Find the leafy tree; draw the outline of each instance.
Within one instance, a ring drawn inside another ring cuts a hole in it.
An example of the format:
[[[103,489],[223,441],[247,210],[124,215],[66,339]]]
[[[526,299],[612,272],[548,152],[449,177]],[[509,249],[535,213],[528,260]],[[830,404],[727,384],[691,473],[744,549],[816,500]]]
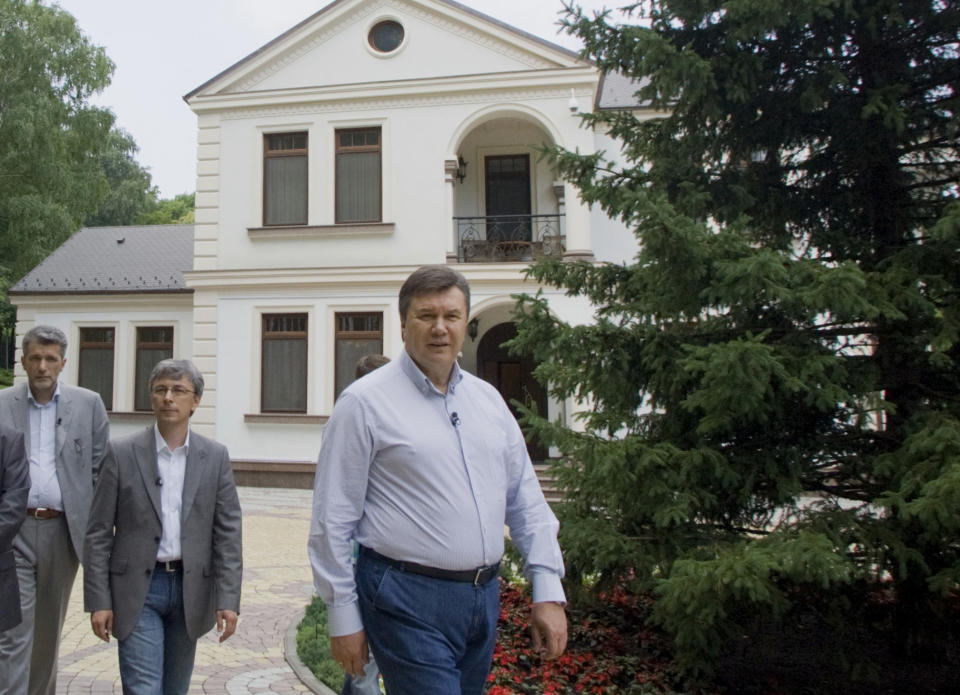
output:
[[[114,118],[110,111],[90,106],[87,98],[107,85],[114,66],[101,48],[92,45],[77,27],[74,18],[61,9],[23,0],[0,0],[0,183],[0,253],[9,278],[18,279],[69,236],[96,206],[104,191],[105,183],[98,158],[107,145]]]
[[[145,211],[139,214],[136,219],[136,224],[151,225],[174,224],[185,224],[194,222],[195,193],[184,193],[177,195],[173,198],[156,201]]]
[[[115,117],[110,111],[90,105],[88,97],[108,86],[114,67],[102,48],[94,45],[82,34],[73,17],[58,7],[27,0],[0,0],[0,340],[13,336],[15,311],[6,298],[6,290],[84,224],[132,224],[138,215],[156,205],[157,191],[151,186],[150,175],[133,160],[138,147],[130,135],[113,127]]]
[[[941,597],[960,586],[960,235],[958,109],[960,9],[944,0],[652,0],[633,4],[625,22],[568,9],[565,24],[603,71],[620,71],[638,80],[639,96],[661,111],[649,120],[628,111],[585,114],[584,124],[607,131],[622,143],[625,165],[603,153],[587,156],[558,149],[550,154],[561,175],[577,184],[583,199],[633,227],[642,250],[624,265],[538,261],[529,274],[595,304],[595,323],[571,327],[555,318],[540,297],[521,297],[516,347],[540,361],[537,374],[557,399],[578,398],[585,408],[576,430],[527,414],[532,429],[564,455],[555,468],[568,499],[561,509],[562,541],[573,578],[591,573],[603,584],[625,576],[657,596],[657,618],[674,633],[683,667],[704,670],[743,613],[782,615],[798,587],[837,597],[854,586],[887,582],[897,595],[898,630],[905,641],[920,639],[918,629]]]
[[[133,138],[124,131],[115,128],[110,132],[107,145],[100,156],[101,169],[106,178],[107,190],[97,210],[84,221],[84,226],[113,226],[134,224],[138,218],[157,205],[157,190],[152,184],[150,173],[139,164],[134,157],[139,148]]]

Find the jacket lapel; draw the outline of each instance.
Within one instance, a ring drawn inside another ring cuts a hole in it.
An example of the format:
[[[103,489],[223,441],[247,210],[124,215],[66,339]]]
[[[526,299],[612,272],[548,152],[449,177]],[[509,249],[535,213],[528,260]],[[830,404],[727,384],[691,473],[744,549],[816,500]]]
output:
[[[188,452],[184,476],[184,481],[181,510],[181,523],[185,522],[192,508],[207,461],[207,451],[199,437],[191,432],[191,444]]]
[[[138,468],[141,474],[145,488],[158,519],[162,522],[162,510],[160,494],[160,489],[156,482],[159,477],[159,473],[156,450],[155,436],[151,425],[134,445],[134,450]]]
[[[64,444],[70,429],[72,414],[72,400],[66,390],[61,385],[57,406],[57,413],[58,423],[55,428],[56,440],[56,460],[59,462]]]

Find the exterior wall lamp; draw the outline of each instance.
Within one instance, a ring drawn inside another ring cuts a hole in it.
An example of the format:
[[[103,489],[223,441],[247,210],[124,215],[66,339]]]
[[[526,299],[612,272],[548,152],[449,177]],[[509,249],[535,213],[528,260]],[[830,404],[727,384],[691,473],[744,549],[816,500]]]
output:
[[[466,175],[467,162],[463,159],[462,155],[458,155],[457,165],[457,169],[455,175],[459,182],[462,183]]]
[[[474,318],[468,323],[467,328],[467,333],[471,340],[471,342],[474,342],[478,333],[478,319]]]

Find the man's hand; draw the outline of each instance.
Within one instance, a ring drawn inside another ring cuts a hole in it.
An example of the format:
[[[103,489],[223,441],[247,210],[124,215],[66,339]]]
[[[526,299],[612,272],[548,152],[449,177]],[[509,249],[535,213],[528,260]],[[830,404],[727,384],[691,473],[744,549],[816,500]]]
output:
[[[220,633],[219,642],[222,643],[234,633],[236,629],[238,621],[238,614],[232,610],[226,609],[216,611],[216,630]]]
[[[331,653],[334,659],[340,664],[344,671],[354,677],[361,677],[365,665],[369,659],[369,652],[365,632],[362,630],[353,634],[335,637],[331,637]]]
[[[114,614],[112,610],[99,610],[91,613],[91,626],[94,634],[105,642],[109,642],[113,626]]]
[[[532,644],[534,650],[544,659],[554,659],[558,657],[565,651],[567,642],[567,622],[564,607],[554,602],[539,602],[532,605],[531,622]]]

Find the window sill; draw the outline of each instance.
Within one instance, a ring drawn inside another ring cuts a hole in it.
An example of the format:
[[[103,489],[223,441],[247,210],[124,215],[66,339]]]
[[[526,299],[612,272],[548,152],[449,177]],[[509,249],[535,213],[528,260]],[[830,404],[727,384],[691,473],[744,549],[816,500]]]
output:
[[[248,237],[253,241],[261,240],[325,238],[347,236],[385,236],[393,234],[395,230],[395,223],[352,223],[348,224],[324,225],[308,225],[255,227],[247,228]]]
[[[258,413],[256,414],[244,414],[244,423],[265,424],[295,424],[314,425],[325,424],[330,416],[290,413]]]

